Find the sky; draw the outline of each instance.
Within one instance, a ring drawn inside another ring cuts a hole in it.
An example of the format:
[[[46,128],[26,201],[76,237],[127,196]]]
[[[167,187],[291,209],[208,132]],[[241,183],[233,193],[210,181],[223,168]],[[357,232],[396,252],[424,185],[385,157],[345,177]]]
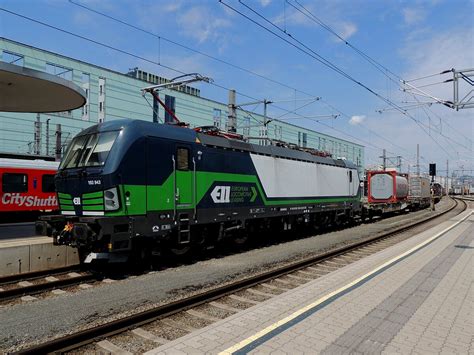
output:
[[[440,75],[445,70],[474,68],[474,0],[397,1],[393,0],[221,0],[1,0],[0,5],[0,36],[72,57],[121,72],[136,67],[170,78],[186,73],[197,72],[214,80],[212,85],[204,83],[196,84],[204,97],[227,103],[228,88],[237,90],[237,103],[266,100],[274,101],[268,107],[269,116],[365,145],[366,164],[370,166],[381,164],[382,149],[386,149],[388,156],[402,156],[402,171],[415,171],[416,145],[420,145],[422,171],[427,171],[429,163],[437,163],[438,175],[445,175],[447,159],[451,170],[474,170],[474,109],[453,110],[439,103],[444,100],[453,101],[453,83],[444,81],[452,78],[452,72]],[[463,81],[460,85],[461,96],[471,97],[473,87]],[[245,108],[262,114],[264,106],[260,104]],[[401,79],[421,90],[415,94]],[[38,23],[15,15],[11,12],[42,22]]]

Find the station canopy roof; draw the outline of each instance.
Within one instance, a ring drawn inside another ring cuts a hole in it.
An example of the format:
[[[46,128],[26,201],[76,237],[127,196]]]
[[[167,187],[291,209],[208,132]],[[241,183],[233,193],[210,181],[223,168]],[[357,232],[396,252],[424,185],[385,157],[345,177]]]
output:
[[[0,62],[0,111],[11,112],[21,112],[44,113],[66,111],[76,109],[83,106],[86,102],[86,96],[84,90],[72,82],[51,74],[7,63]]]

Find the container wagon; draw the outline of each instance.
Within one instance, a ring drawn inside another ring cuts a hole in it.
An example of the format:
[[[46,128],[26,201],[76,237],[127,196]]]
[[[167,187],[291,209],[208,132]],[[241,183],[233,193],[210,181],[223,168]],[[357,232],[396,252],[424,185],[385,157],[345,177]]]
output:
[[[426,208],[430,206],[431,199],[430,182],[430,178],[426,177],[416,176],[409,176],[408,183],[409,181],[409,186],[408,201],[410,205],[410,209],[414,210],[417,209]]]
[[[395,171],[366,171],[367,183],[367,196],[363,205],[364,208],[363,215],[370,218],[376,215],[381,215],[385,213],[404,210],[408,207],[408,181],[406,177],[399,174]]]
[[[435,182],[431,184],[431,189],[433,190],[433,194],[434,202],[437,203],[440,201],[444,193],[444,189],[440,183]]]

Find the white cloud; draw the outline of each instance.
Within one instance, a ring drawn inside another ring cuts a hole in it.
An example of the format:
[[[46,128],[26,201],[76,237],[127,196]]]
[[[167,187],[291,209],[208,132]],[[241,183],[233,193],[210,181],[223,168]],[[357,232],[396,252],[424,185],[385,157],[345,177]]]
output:
[[[175,12],[181,8],[182,4],[180,1],[174,1],[169,3],[164,6],[161,7],[162,11],[167,12]]]
[[[153,32],[161,32],[165,28],[169,28],[171,23],[173,23],[173,27],[177,15],[182,9],[184,4],[182,0],[161,0],[157,2],[136,2],[136,4],[130,11],[134,11],[133,17],[136,17],[141,27]]]
[[[292,9],[288,9],[285,13],[282,13],[276,16],[272,21],[275,25],[285,25],[285,26],[289,25],[302,26],[311,27],[320,26],[314,22],[302,13]],[[311,6],[307,6],[307,8],[311,9]]]
[[[271,2],[273,0],[259,0],[261,6],[264,7],[268,6]]]
[[[336,29],[337,27],[340,36],[346,40],[353,36],[357,31],[358,30],[357,26],[353,23],[347,22],[343,22],[339,24],[336,24]]]
[[[358,29],[357,25],[347,20],[347,18],[341,19],[341,8],[332,3],[320,3],[316,9],[314,4],[310,3],[304,6],[309,12],[319,17],[324,23],[328,24],[335,29],[335,30],[342,38],[347,39],[354,35]],[[289,6],[288,6],[285,12],[281,13],[274,18],[272,22],[280,26],[284,25],[287,26],[291,25],[295,26],[312,27],[321,27],[318,23],[312,19],[310,14],[306,14],[303,8],[301,12]],[[336,42],[340,40],[330,35]]]
[[[364,115],[353,115],[349,121],[349,123],[352,125],[358,125],[364,122],[366,118],[366,116]]]
[[[407,7],[409,8],[403,8],[402,10],[402,14],[406,25],[414,25],[418,24],[424,20],[426,16],[426,11],[420,8],[413,8]]]
[[[221,30],[230,26],[231,24],[228,20],[211,15],[208,8],[201,6],[196,6],[191,8],[178,17],[177,20],[178,25],[182,28],[182,32],[186,35],[197,40],[200,43],[210,40],[217,40],[225,36]]]

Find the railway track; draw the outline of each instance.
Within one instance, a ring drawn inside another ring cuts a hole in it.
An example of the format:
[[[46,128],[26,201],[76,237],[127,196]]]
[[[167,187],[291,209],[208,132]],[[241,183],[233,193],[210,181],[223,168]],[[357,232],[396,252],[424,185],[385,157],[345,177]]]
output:
[[[85,282],[97,280],[97,275],[89,272],[83,272],[76,266],[71,266],[58,269],[48,270],[17,275],[8,276],[0,278],[0,303],[18,298],[24,296],[30,296],[53,290],[57,290],[65,287],[69,287],[85,283]]]
[[[186,334],[192,331],[224,318],[244,309],[338,269],[402,241],[438,223],[439,218],[450,218],[464,211],[467,207],[467,203],[456,199],[454,205],[445,212],[397,229],[382,235],[349,245],[257,275],[242,279],[230,284],[209,290],[139,313],[43,343],[18,352],[24,354],[77,351],[93,351],[129,353],[143,352]]]

